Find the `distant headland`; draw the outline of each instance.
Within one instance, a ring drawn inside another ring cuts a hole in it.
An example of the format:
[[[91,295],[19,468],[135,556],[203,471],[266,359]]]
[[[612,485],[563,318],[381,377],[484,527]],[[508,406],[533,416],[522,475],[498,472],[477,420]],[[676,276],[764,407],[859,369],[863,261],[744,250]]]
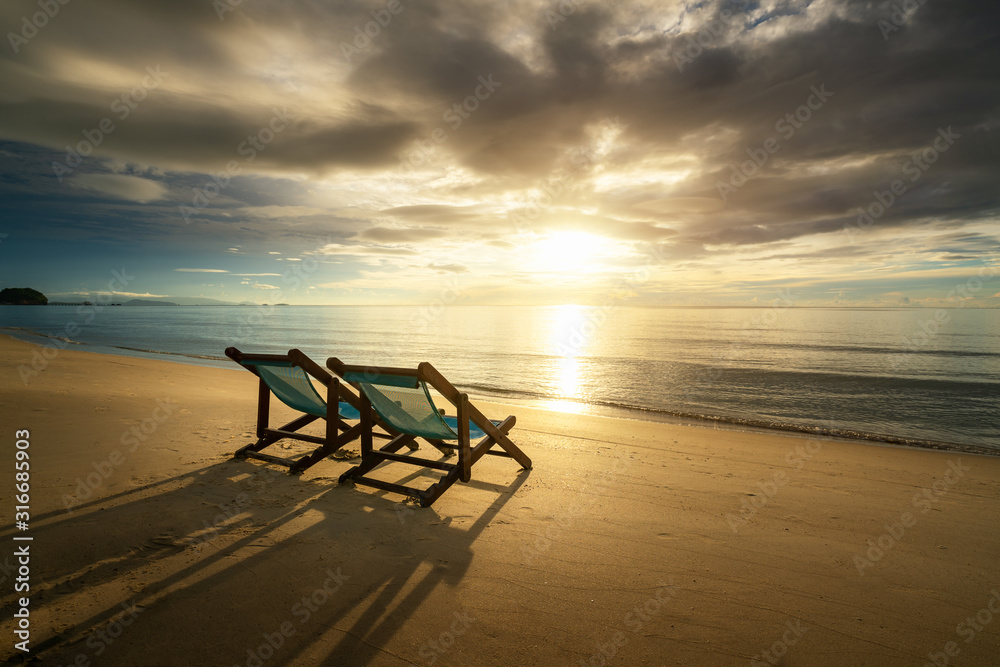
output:
[[[167,301],[143,299],[133,299],[122,304],[128,306],[178,306],[178,303]]]
[[[268,304],[260,304],[246,301],[237,303],[204,297],[168,297],[137,298],[122,302],[108,302],[108,294],[92,294],[89,298],[77,297],[77,301],[51,301],[43,293],[31,288],[5,288],[0,293],[0,305],[38,305],[61,306],[124,306],[128,307],[171,306],[265,306]],[[288,303],[279,303],[275,306],[288,306]]]
[[[40,292],[31,288],[5,288],[0,293],[0,305],[48,305],[48,298]]]

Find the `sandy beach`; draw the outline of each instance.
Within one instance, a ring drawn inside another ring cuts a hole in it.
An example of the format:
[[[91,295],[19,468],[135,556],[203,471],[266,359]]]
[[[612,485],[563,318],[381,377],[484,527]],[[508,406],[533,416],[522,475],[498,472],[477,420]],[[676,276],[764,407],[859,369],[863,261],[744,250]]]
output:
[[[535,462],[530,472],[508,459],[487,457],[473,468],[473,482],[454,486],[429,509],[414,507],[393,494],[336,483],[351,461],[326,459],[297,478],[259,461],[230,460],[234,450],[253,440],[257,380],[246,372],[62,349],[25,383],[18,367],[31,365],[35,346],[3,336],[0,340],[0,387],[5,463],[2,540],[3,657],[49,665],[550,665],[994,665],[1000,663],[1000,532],[1000,457],[574,415],[476,402],[492,418],[517,414],[511,437]],[[16,444],[21,430],[30,432],[30,520],[27,532],[14,529]],[[16,650],[19,599],[30,596],[28,653]],[[30,552],[30,592],[15,592],[18,548]],[[410,467],[387,467],[382,477],[419,483]],[[274,407],[275,421],[291,412]]]

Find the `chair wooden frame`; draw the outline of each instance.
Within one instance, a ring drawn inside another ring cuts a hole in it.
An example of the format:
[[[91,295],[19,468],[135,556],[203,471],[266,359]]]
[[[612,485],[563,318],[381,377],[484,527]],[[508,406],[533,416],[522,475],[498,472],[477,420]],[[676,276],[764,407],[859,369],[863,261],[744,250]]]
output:
[[[259,378],[258,402],[256,431],[257,441],[234,452],[234,458],[252,458],[288,467],[290,474],[299,474],[360,436],[363,428],[361,423],[351,426],[339,416],[339,405],[342,400],[361,410],[361,399],[346,387],[341,382],[299,350],[294,348],[285,355],[261,354],[245,354],[233,346],[224,350],[227,356]],[[297,432],[321,417],[306,413],[277,428],[269,427],[270,399],[272,392],[266,381],[252,365],[254,361],[269,362],[285,362],[299,367],[309,376],[314,378],[327,389],[326,405],[327,413],[325,417],[326,429],[325,437],[314,436]],[[285,438],[299,440],[320,445],[314,451],[300,458],[286,458],[263,453],[263,449]],[[391,436],[379,434],[382,438]]]
[[[531,459],[512,442],[507,435],[517,421],[512,414],[497,424],[487,418],[469,401],[467,394],[460,392],[438,371],[428,362],[420,363],[417,369],[349,365],[332,356],[326,363],[328,368],[345,383],[357,388],[360,400],[361,428],[361,463],[340,476],[340,483],[350,480],[368,486],[413,497],[424,507],[428,507],[458,480],[470,482],[472,466],[487,454],[515,459],[525,470],[532,467]],[[369,400],[357,382],[348,381],[345,376],[350,373],[362,373],[374,378],[379,375],[389,375],[413,377],[415,386],[420,380],[429,385],[454,406],[457,416],[457,444],[396,431],[391,440],[379,449],[373,448],[373,438],[380,436],[374,430],[377,416]],[[365,476],[383,462],[398,462],[444,471],[445,475],[430,487],[422,490]],[[458,451],[458,463],[452,463],[396,453],[405,445],[415,450],[415,440],[420,437],[441,451]],[[474,444],[470,442],[469,424],[470,420],[484,433],[484,437]],[[492,450],[493,445],[499,445],[499,450]]]

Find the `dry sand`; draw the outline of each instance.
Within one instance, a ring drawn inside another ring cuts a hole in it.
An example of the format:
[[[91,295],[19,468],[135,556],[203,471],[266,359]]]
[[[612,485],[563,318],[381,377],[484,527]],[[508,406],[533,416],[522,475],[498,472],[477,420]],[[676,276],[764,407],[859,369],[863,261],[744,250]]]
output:
[[[935,653],[940,664],[1000,665],[1000,555],[1000,458],[574,415],[486,404],[490,416],[518,415],[512,437],[535,462],[529,473],[509,459],[487,457],[474,467],[472,483],[454,485],[431,509],[414,508],[396,495],[335,483],[352,463],[330,459],[295,478],[261,462],[229,460],[233,450],[252,440],[257,383],[250,373],[67,350],[59,352],[37,376],[23,383],[17,366],[31,363],[34,346],[0,336],[0,406],[3,416],[4,481],[2,542],[3,657],[15,655],[16,568],[13,535],[30,535],[30,655],[45,665],[556,665],[922,665]],[[13,471],[17,429],[30,430],[31,522],[27,533],[13,529]],[[415,479],[412,467],[395,465],[382,473],[386,479]]]

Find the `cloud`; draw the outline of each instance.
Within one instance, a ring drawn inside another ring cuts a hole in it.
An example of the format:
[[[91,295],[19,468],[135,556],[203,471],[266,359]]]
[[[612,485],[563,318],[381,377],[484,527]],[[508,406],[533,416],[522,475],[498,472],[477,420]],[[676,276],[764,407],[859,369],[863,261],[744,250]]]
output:
[[[161,183],[138,177],[113,174],[80,174],[69,178],[70,184],[80,188],[93,190],[107,195],[140,203],[147,203],[159,200],[166,196],[167,190]]]
[[[641,200],[633,204],[634,209],[646,214],[657,213],[667,216],[686,213],[710,213],[719,211],[724,208],[724,203],[720,198],[706,197],[673,197]]]
[[[256,283],[251,285],[252,289],[263,290],[277,290],[281,288],[268,284]]]
[[[414,221],[443,224],[459,222],[480,221],[486,212],[483,206],[456,206],[440,204],[423,204],[397,207],[381,210],[380,214]]]
[[[116,296],[134,298],[165,298],[169,295],[160,294],[146,293],[124,292],[120,292],[116,291],[111,293]]]
[[[177,272],[202,273],[230,273],[226,270],[214,269],[207,269],[185,268],[178,268],[173,270]]]
[[[264,206],[244,207],[232,211],[231,215],[255,218],[266,218],[271,219],[304,217],[324,214],[329,212],[319,208],[303,206],[275,205]]]
[[[82,296],[107,295],[119,297],[138,298],[165,298],[169,296],[165,294],[143,293],[116,291],[96,290],[98,291],[81,291],[59,292],[50,293],[50,295],[59,296]]]
[[[552,2],[524,0],[511,4],[426,1],[410,4],[350,63],[339,51],[372,16],[366,3],[243,3],[219,23],[210,4],[89,0],[70,21],[52,21],[21,55],[0,55],[0,194],[18,216],[12,235],[35,224],[34,215],[59,222],[61,237],[122,244],[122,229],[160,248],[204,246],[248,257],[332,256],[338,283],[360,274],[359,265],[407,263],[423,272],[466,266],[514,276],[519,246],[555,230],[588,232],[635,251],[618,268],[628,271],[650,247],[666,258],[656,269],[691,285],[731,269],[750,279],[835,279],[836,272],[884,272],[904,280],[941,262],[975,262],[999,251],[1000,99],[993,63],[1000,61],[1000,5],[964,0],[925,3],[887,38],[877,28],[899,0],[735,3],[724,0],[582,4],[553,30],[546,18]],[[65,164],[105,117],[114,123],[68,180],[75,192],[52,179],[52,163]],[[868,228],[845,234],[896,181],[906,187]],[[185,226],[175,206],[215,186],[221,191]],[[124,118],[112,105],[138,86],[144,94]],[[18,26],[27,3],[0,5],[0,19]],[[482,254],[459,264],[442,254],[460,246]],[[956,140],[943,151],[933,145],[948,130]],[[148,65],[165,74],[147,89]],[[495,82],[484,96],[481,76]],[[830,91],[818,106],[815,90]],[[81,188],[104,197],[79,197]],[[96,167],[113,173],[78,173]]]
[[[452,264],[440,265],[432,263],[427,267],[440,273],[469,273],[469,268],[463,265],[457,264]]]
[[[347,245],[334,243],[330,243],[323,246],[316,251],[317,254],[330,255],[376,255],[399,256],[408,256],[417,255],[418,253],[412,249],[396,247],[376,246]]]
[[[383,243],[401,243],[426,241],[446,237],[453,232],[444,229],[409,227],[411,228],[389,228],[377,226],[360,231],[356,238]]]
[[[278,273],[238,273],[231,275],[242,277],[277,277],[283,275]]]

